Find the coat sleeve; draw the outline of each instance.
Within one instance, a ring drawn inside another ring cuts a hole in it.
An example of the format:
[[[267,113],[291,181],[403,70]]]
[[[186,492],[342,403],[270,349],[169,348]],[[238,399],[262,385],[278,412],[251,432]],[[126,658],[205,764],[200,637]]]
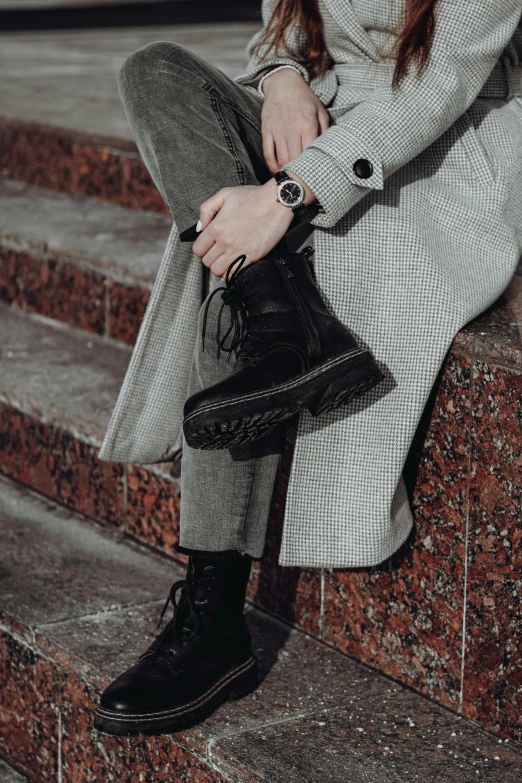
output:
[[[522,15],[522,0],[441,0],[430,60],[419,78],[413,65],[401,86],[392,92],[391,86],[379,90],[350,110],[313,142],[298,156],[283,166],[303,179],[318,198],[319,211],[311,221],[316,226],[331,227],[360,200],[373,189],[383,189],[385,178],[413,159],[448,129],[471,105],[478,95],[504,49],[510,42]],[[371,162],[355,168],[369,177],[362,178],[355,173],[353,164],[360,159]]]
[[[268,23],[275,0],[262,0],[262,12],[263,28],[251,38],[247,45],[246,52],[249,59],[244,73],[234,78],[236,82],[253,87],[257,87],[262,76],[279,65],[292,65],[300,72],[308,85],[310,81],[309,75],[306,69],[299,61],[300,54],[306,46],[306,37],[300,25],[296,25],[287,35],[287,46],[285,51],[270,52],[267,46],[263,47],[259,53],[254,55],[252,50],[257,42],[261,37]]]

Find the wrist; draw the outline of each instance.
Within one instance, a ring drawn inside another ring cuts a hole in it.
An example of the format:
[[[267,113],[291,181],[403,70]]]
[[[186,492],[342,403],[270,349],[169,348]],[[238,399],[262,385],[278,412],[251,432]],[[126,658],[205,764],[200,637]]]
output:
[[[298,176],[291,171],[292,170],[287,169],[286,172],[289,176],[292,179],[299,183],[303,188],[305,196],[303,204],[307,206],[313,203],[317,200],[316,196],[306,183]]]
[[[285,219],[289,226],[292,221],[294,216],[293,210],[283,204],[277,199],[278,195],[278,184],[275,179],[271,178],[262,187],[266,194],[267,199],[275,215],[279,215],[284,223]]]
[[[300,82],[306,82],[302,74],[297,69],[292,66],[289,67],[277,68],[272,71],[267,73],[262,80],[262,91],[265,96],[269,95],[270,91],[279,85],[286,83],[290,84]]]

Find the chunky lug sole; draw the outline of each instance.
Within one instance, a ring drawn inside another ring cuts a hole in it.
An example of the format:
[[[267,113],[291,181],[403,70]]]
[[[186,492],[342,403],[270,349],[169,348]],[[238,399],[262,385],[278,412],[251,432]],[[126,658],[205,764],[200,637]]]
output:
[[[371,353],[362,349],[355,349],[346,354],[335,357],[293,380],[269,389],[201,407],[186,417],[184,423],[184,432],[188,445],[194,448],[205,450],[223,449],[256,440],[266,434],[281,422],[307,407],[314,417],[348,403],[355,397],[359,396],[380,382],[383,376]]]
[[[258,685],[258,666],[257,659],[253,654],[248,660],[231,671],[214,683],[210,689],[192,702],[174,708],[153,713],[135,714],[128,713],[124,715],[118,712],[107,710],[100,707],[95,711],[94,727],[105,734],[126,736],[139,734],[156,735],[175,732],[187,729],[201,722],[211,715],[219,705],[226,701],[239,699],[255,690]]]

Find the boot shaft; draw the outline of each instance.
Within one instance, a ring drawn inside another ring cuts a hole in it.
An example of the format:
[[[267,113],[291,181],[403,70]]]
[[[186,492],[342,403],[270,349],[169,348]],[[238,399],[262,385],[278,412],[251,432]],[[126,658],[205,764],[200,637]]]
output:
[[[356,348],[357,344],[350,332],[330,311],[316,283],[311,260],[311,247],[301,252],[271,255],[245,268],[237,278],[248,315],[248,319],[255,323],[258,333],[264,334],[257,342],[260,350],[264,351],[277,341],[279,334],[284,334],[285,342],[290,340],[300,346],[312,361],[325,353],[334,353],[352,346]]]
[[[246,591],[251,569],[251,560],[247,558],[214,558],[197,555],[190,557],[187,569],[187,586],[197,612],[212,620],[212,625],[227,621],[232,621],[243,613],[246,595]]]

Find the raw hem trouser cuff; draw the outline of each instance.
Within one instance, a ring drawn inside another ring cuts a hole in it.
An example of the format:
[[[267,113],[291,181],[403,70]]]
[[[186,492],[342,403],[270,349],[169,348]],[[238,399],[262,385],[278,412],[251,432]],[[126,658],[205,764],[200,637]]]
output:
[[[267,556],[266,548],[261,557],[254,557],[246,553],[241,553],[237,550],[232,549],[217,551],[211,551],[189,548],[182,546],[177,541],[174,545],[174,549],[178,552],[190,556],[196,556],[209,558],[224,559],[250,560],[253,562],[259,562]]]

